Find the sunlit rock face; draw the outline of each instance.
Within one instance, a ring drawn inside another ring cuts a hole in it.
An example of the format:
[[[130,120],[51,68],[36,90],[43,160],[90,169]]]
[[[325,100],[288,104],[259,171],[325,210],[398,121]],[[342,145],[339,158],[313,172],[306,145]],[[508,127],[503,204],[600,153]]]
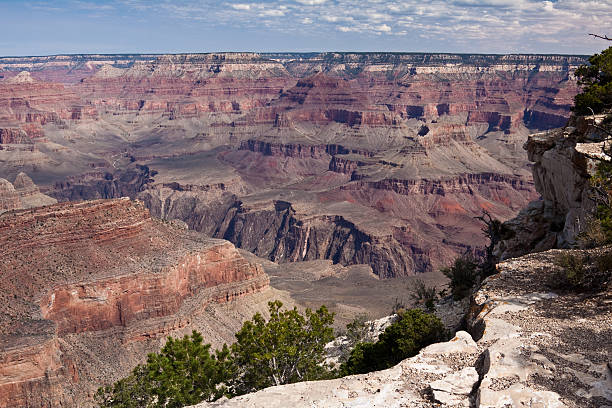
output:
[[[58,203],[57,200],[41,193],[38,187],[33,182],[31,178],[25,173],[21,172],[16,176],[14,183],[10,183],[8,180],[0,179],[0,213],[11,210],[36,207]]]
[[[529,160],[533,162],[533,176],[536,189],[541,196],[540,200],[532,202],[515,217],[504,224],[508,232],[496,249],[498,256],[503,259],[522,255],[532,251],[541,251],[553,248],[570,248],[576,246],[579,234],[587,230],[602,194],[598,189],[591,184],[591,178],[601,160],[611,160],[603,151],[603,141],[607,136],[605,130],[600,126],[607,115],[602,114],[593,116],[579,117],[572,116],[566,127],[530,135],[525,145]]]
[[[566,122],[577,86],[572,72],[586,59],[580,56],[412,54],[365,53],[287,54],[228,53],[224,54],[64,56],[0,59],[0,177],[11,180],[24,170],[44,192],[61,201],[128,196],[141,198],[156,217],[181,219],[193,228],[279,262],[326,258],[342,264],[369,263],[380,277],[402,276],[437,269],[467,249],[485,244],[477,217],[485,210],[504,221],[537,196],[522,146],[531,130],[558,127]],[[279,210],[278,202],[289,203]]]
[[[240,300],[266,290],[269,281],[261,267],[245,260],[230,242],[210,238],[152,218],[143,204],[126,198],[61,204],[8,212],[0,215],[0,283],[1,316],[0,326],[0,407],[41,407],[82,406],[90,401],[96,388],[124,376],[150,352],[157,350],[166,335],[178,335],[196,329],[207,333],[213,324],[221,337],[227,324],[239,325],[241,320],[229,316],[212,323],[207,306]]]

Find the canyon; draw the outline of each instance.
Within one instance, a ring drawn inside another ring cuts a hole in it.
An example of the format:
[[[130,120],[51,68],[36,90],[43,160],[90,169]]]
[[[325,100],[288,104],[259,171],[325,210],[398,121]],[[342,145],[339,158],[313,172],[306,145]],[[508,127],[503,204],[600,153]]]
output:
[[[520,407],[606,407],[612,405],[612,382],[611,343],[612,299],[611,270],[612,248],[609,244],[589,249],[548,249],[552,247],[576,243],[577,236],[593,212],[595,190],[588,181],[600,159],[612,160],[602,152],[602,140],[608,136],[603,126],[606,114],[572,118],[566,127],[531,135],[526,145],[532,160],[535,184],[544,199],[531,204],[504,225],[513,233],[497,246],[500,256],[509,258],[496,264],[496,272],[478,283],[470,297],[462,330],[456,332],[451,340],[426,346],[417,354],[388,369],[330,380],[304,382],[267,388],[254,393],[197,405],[193,408],[268,407],[373,407]],[[559,259],[581,259],[582,273],[602,277],[600,283],[588,289],[580,289],[568,283],[570,271]],[[446,308],[442,301],[435,305],[436,315]]]
[[[342,326],[359,313],[385,316],[417,276],[438,285],[444,279],[438,270],[466,251],[481,253],[486,242],[477,217],[485,212],[516,227],[515,237],[504,242],[505,254],[520,255],[527,241],[544,249],[569,243],[574,221],[564,211],[582,204],[555,199],[559,189],[545,190],[555,166],[566,166],[573,175],[581,161],[566,152],[561,130],[528,139],[528,134],[565,125],[578,86],[572,72],[587,59],[582,56],[359,53],[289,54],[226,53],[169,55],[83,55],[0,58],[0,301],[0,407],[91,406],[94,389],[122,377],[164,343],[166,335],[179,336],[197,328],[214,347],[230,342],[243,321],[265,308],[268,300],[281,299],[287,306],[312,307],[328,304]],[[445,363],[444,374],[455,375],[458,368],[476,382],[483,375],[472,360],[483,350],[465,333],[457,339],[469,349],[459,366]],[[524,231],[521,216],[542,219],[543,208],[554,208],[554,223],[562,224],[552,238],[539,235],[550,223],[535,231]],[[518,212],[534,199],[537,212]],[[583,191],[585,178],[575,177],[575,191]],[[470,389],[461,391],[461,402],[473,397]]]
[[[0,58],[0,177],[11,179],[23,170],[46,194],[60,201],[128,197],[142,199],[155,217],[183,220],[191,228],[228,241],[259,256],[279,263],[328,259],[343,265],[369,264],[377,276],[387,278],[434,271],[467,250],[475,251],[485,243],[477,217],[485,210],[498,219],[508,220],[537,196],[522,145],[531,131],[559,127],[567,121],[577,85],[572,73],[585,56],[423,54],[379,53],[269,54],[227,53],[168,55],[86,55]]]

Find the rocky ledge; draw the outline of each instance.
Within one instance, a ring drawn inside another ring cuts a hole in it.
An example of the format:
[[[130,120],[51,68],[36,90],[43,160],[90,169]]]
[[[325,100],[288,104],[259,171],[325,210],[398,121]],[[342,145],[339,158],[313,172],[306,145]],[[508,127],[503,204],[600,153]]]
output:
[[[587,228],[597,205],[600,192],[591,186],[590,180],[600,160],[611,160],[602,152],[603,141],[607,135],[601,130],[600,125],[607,115],[571,117],[567,125],[562,128],[530,135],[524,147],[528,152],[529,160],[533,162],[533,175],[536,191],[541,194],[541,199],[531,202],[514,218],[505,223],[506,232],[504,238],[497,248],[497,255],[503,260],[535,251],[541,251],[553,248],[571,248],[577,246],[576,237]]]
[[[387,370],[326,381],[300,383],[270,388],[233,399],[201,404],[197,408],[262,407],[452,407],[606,407],[612,406],[612,292],[608,290],[599,293],[583,294],[551,290],[558,269],[554,261],[560,250],[553,250],[506,261],[498,265],[499,273],[487,279],[473,297],[468,317],[470,334],[462,330],[449,342],[430,345],[418,354]],[[612,248],[602,249],[609,253]]]
[[[152,219],[142,202],[120,199],[58,204],[40,208],[10,211],[0,215],[0,385],[0,407],[34,407],[87,406],[96,387],[123,377],[150,352],[157,350],[166,335],[179,335],[193,329],[206,330],[206,322],[201,322],[208,306],[231,301],[267,288],[269,280],[260,266],[250,263],[227,241],[209,238],[171,223]],[[223,325],[217,321],[220,331]]]

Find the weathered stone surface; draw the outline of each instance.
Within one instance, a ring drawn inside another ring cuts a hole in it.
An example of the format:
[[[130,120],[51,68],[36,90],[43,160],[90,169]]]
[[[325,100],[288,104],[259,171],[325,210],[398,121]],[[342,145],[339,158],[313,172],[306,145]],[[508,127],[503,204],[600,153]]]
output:
[[[28,208],[38,207],[57,203],[57,200],[53,198],[41,193],[38,187],[27,174],[20,172],[16,177],[13,185],[20,198],[21,204],[21,208],[27,209]]]
[[[95,388],[124,375],[149,352],[155,350],[167,335],[183,333],[195,329],[210,331],[207,323],[202,321],[212,317],[207,309],[209,305],[229,302],[266,289],[269,281],[260,266],[246,261],[230,242],[212,239],[151,218],[143,204],[125,199],[58,204],[46,207],[14,211],[0,215],[0,301],[1,305],[0,330],[0,407],[26,406],[31,407],[75,405],[86,406]],[[32,185],[23,174],[17,184],[24,187]],[[128,354],[117,353],[118,348],[124,348]],[[224,330],[226,323],[219,323],[219,331]]]
[[[434,381],[429,384],[434,400],[448,406],[462,406],[469,407],[469,396],[472,392],[474,387],[479,379],[477,371],[474,367],[467,367],[459,371],[452,373],[439,380]]]
[[[440,389],[444,389],[449,407],[469,407],[469,391],[478,380],[478,376],[469,364],[474,363],[477,353],[477,347],[467,332],[458,332],[449,348],[437,348],[433,345],[423,349],[419,355],[405,360],[393,368],[363,375],[356,375],[328,381],[307,382],[269,388],[252,394],[212,403],[204,403],[196,406],[201,408],[210,407],[251,407],[255,408],[300,407],[430,407],[438,405],[426,394],[427,384],[440,384]],[[449,381],[461,372],[462,382],[454,386],[442,385],[444,379]]]
[[[487,278],[473,297],[467,323],[477,342],[466,332],[460,331],[448,342],[434,344],[425,348],[416,356],[405,360],[391,369],[328,381],[308,382],[270,388],[233,399],[201,404],[196,407],[327,407],[435,407],[439,406],[496,408],[501,407],[612,407],[612,372],[609,367],[612,350],[612,293],[609,289],[590,294],[551,290],[558,268],[553,261],[562,250],[552,250],[506,261],[497,265],[500,273]],[[590,251],[599,253],[612,251],[610,247]]]
[[[481,407],[518,406],[567,407],[598,407],[612,405],[612,374],[606,365],[611,357],[612,346],[610,328],[612,318],[611,293],[609,289],[599,293],[589,295],[563,292],[553,293],[550,287],[555,284],[555,273],[559,267],[554,264],[555,256],[561,252],[553,250],[506,261],[498,265],[499,274],[488,278],[475,296],[469,321],[474,333],[482,336],[477,343],[485,348],[480,372],[483,378],[478,391],[477,401]]]
[[[529,159],[534,162],[533,169],[535,187],[541,195],[540,201],[533,202],[520,212],[517,217],[506,222],[506,235],[496,250],[501,259],[519,256],[532,251],[541,251],[553,248],[568,248],[576,246],[576,239],[579,233],[586,229],[593,216],[600,194],[590,184],[590,179],[600,159],[609,160],[601,148],[605,134],[595,126],[603,120],[606,115],[598,115],[594,117],[572,117],[567,126],[563,128],[530,135],[525,147],[528,152]]]
[[[57,203],[57,200],[41,193],[39,189],[25,173],[21,172],[17,176],[13,184],[4,179],[0,179],[0,213],[10,210],[37,207]]]
[[[14,186],[7,180],[4,179],[0,179],[0,213],[9,210],[14,209],[21,208],[21,201],[19,195],[15,190]]]

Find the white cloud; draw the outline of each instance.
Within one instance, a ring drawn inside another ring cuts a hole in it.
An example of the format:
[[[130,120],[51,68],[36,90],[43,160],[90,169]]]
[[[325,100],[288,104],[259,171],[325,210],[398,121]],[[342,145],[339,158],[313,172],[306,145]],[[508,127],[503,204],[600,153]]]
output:
[[[156,2],[141,0],[115,0],[114,4],[121,3],[133,8],[144,7],[163,10],[178,18],[202,21],[230,26],[261,28],[283,32],[300,32],[305,36],[315,36],[336,31],[354,34],[355,40],[370,35],[391,34],[396,37],[404,36],[411,47],[421,47],[425,38],[443,45],[448,51],[459,50],[476,50],[488,52],[503,52],[519,49],[529,52],[538,48],[538,44],[559,44],[552,52],[585,48],[584,53],[590,53],[593,47],[604,48],[607,44],[588,37],[587,32],[594,31],[612,36],[612,0],[394,0],[225,0],[221,2],[210,0],[160,0]],[[87,0],[87,4],[95,4],[94,0]]]
[[[280,17],[285,15],[285,11],[280,9],[267,9],[269,10],[264,10],[259,13],[260,16],[265,17]]]
[[[305,5],[321,5],[325,3],[326,3],[327,0],[294,0],[298,3]]]
[[[373,28],[377,31],[384,32],[389,32],[391,31],[391,27],[386,24],[384,24],[380,25]]]

